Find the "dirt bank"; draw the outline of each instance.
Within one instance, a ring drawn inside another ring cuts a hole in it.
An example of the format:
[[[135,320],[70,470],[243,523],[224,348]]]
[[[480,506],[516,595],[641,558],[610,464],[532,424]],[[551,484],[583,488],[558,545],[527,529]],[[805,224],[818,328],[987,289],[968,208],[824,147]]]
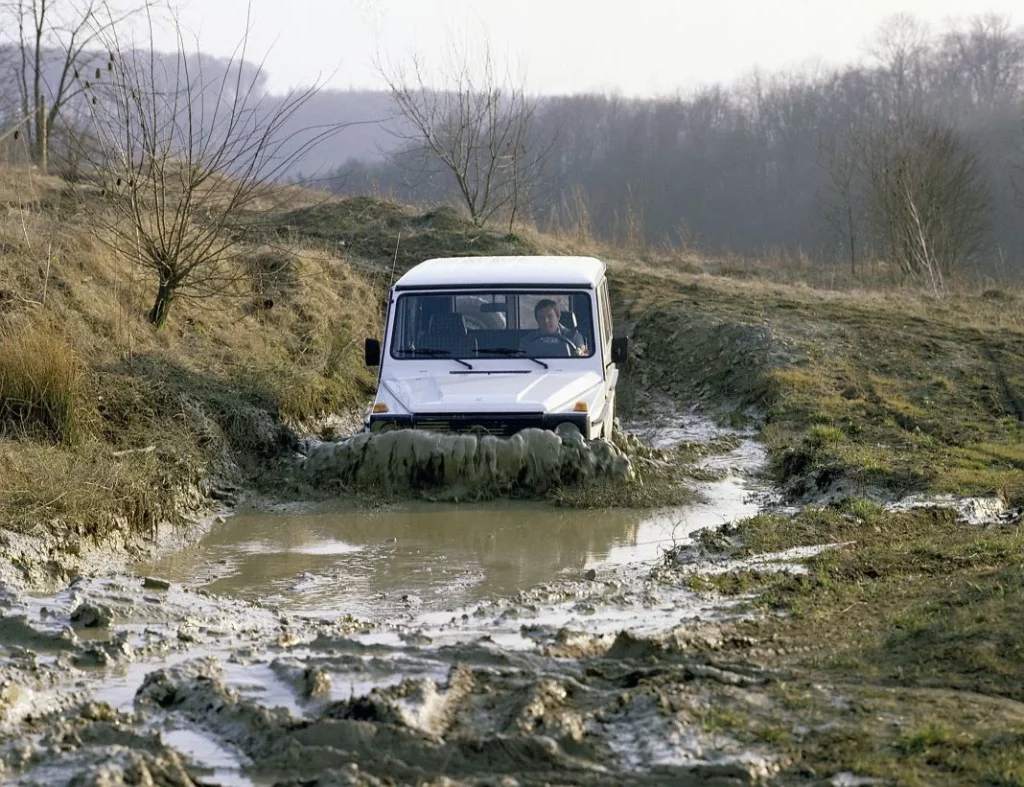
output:
[[[7,777],[28,785],[79,778],[80,783],[246,783],[247,775],[279,783],[463,782],[674,783],[854,783],[862,777],[902,784],[1024,783],[1024,729],[1019,710],[1021,599],[1019,506],[1024,500],[1020,391],[1024,383],[1024,315],[1017,295],[966,295],[939,301],[911,292],[841,294],[621,264],[612,265],[618,318],[635,339],[622,402],[624,410],[668,417],[693,407],[729,424],[756,427],[768,451],[770,470],[786,503],[709,535],[646,572],[561,581],[453,614],[447,628],[417,620],[306,619],[111,572],[119,560],[152,545],[152,533],[187,534],[188,514],[233,501],[243,488],[302,495],[293,470],[301,425],[360,403],[370,387],[358,360],[359,342],[378,314],[383,248],[417,224],[419,214],[363,201],[354,214],[382,232],[329,234],[315,211],[295,214],[274,238],[255,238],[243,289],[222,300],[176,304],[168,330],[155,334],[139,322],[146,294],[80,230],[51,220],[41,208],[8,218],[1,318],[5,340],[36,334],[38,343],[5,345],[4,358],[32,359],[45,346],[72,405],[62,420],[7,418],[0,479],[7,580],[52,588],[44,599],[6,590],[1,605],[4,731],[0,750]],[[998,497],[1006,515],[970,525],[949,505],[893,508],[907,494]],[[489,246],[446,215],[421,221],[422,242],[461,254]],[[581,623],[553,630],[543,612],[568,603]],[[49,279],[36,277],[32,262],[50,240],[56,249]],[[600,486],[566,502],[606,506]],[[657,629],[618,635],[655,610]],[[41,234],[24,241],[23,217]]]

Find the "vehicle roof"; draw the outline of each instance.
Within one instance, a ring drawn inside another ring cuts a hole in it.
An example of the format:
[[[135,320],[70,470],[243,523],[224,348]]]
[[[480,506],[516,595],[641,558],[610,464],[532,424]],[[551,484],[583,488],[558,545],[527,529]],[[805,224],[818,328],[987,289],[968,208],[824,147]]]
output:
[[[487,257],[458,257],[430,259],[413,267],[396,282],[395,289],[446,288],[461,288],[479,286],[568,286],[593,288],[599,283],[605,271],[605,263],[595,258],[574,256],[491,256]]]

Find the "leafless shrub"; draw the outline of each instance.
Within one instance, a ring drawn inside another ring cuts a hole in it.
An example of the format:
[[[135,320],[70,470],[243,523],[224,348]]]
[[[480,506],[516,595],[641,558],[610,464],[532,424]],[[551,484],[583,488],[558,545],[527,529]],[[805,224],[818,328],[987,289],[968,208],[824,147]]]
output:
[[[196,56],[187,57],[185,42],[178,26],[178,52],[168,58],[151,48],[142,51],[123,47],[114,30],[104,40],[110,53],[109,79],[93,87],[90,103],[95,134],[101,143],[99,155],[89,155],[91,169],[99,180],[104,200],[85,200],[84,205],[99,204],[91,221],[99,238],[138,264],[157,281],[157,293],[147,318],[156,328],[164,324],[172,301],[180,295],[194,297],[227,291],[245,275],[239,260],[246,250],[238,241],[248,226],[260,222],[289,192],[279,178],[316,144],[343,128],[341,124],[287,132],[290,119],[320,89],[318,85],[278,98],[270,98],[263,89],[263,66],[247,62],[247,37],[243,37],[227,66],[209,70],[196,42]]]
[[[510,231],[520,213],[529,207],[554,141],[538,139],[534,126],[540,100],[527,95],[525,86],[496,65],[489,45],[484,45],[476,64],[470,48],[450,44],[447,62],[434,80],[421,59],[413,56],[409,68],[378,65],[407,130],[395,131],[402,143],[401,160],[428,172],[432,163],[438,163],[453,179],[461,200],[474,224],[480,227],[500,217],[506,221]]]
[[[245,258],[244,264],[254,295],[269,296],[293,291],[298,285],[297,262],[293,254],[277,250],[266,250]]]
[[[988,238],[989,212],[989,193],[977,154],[966,144],[957,131],[934,120],[917,118],[880,126],[872,133],[868,155],[868,207],[873,225],[891,259],[909,277],[926,280],[936,291],[943,289],[945,280],[986,249]]]

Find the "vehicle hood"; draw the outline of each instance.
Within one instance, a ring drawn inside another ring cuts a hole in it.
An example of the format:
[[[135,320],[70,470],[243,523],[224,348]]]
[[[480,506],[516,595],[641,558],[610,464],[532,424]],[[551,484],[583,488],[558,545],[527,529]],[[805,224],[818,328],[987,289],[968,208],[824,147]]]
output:
[[[601,375],[591,371],[577,372],[547,372],[541,370],[524,374],[499,373],[483,374],[457,374],[399,379],[383,379],[383,384],[409,413],[536,412],[556,412],[570,408],[587,393],[603,382]]]

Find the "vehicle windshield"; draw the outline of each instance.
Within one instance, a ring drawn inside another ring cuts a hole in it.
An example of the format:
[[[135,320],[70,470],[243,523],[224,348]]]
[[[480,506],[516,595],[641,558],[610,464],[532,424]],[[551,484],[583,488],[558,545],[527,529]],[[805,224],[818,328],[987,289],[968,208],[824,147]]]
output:
[[[595,351],[594,328],[591,304],[592,294],[586,290],[534,291],[490,291],[404,294],[397,299],[391,353],[393,358],[500,358],[505,357],[550,358],[591,357]]]

